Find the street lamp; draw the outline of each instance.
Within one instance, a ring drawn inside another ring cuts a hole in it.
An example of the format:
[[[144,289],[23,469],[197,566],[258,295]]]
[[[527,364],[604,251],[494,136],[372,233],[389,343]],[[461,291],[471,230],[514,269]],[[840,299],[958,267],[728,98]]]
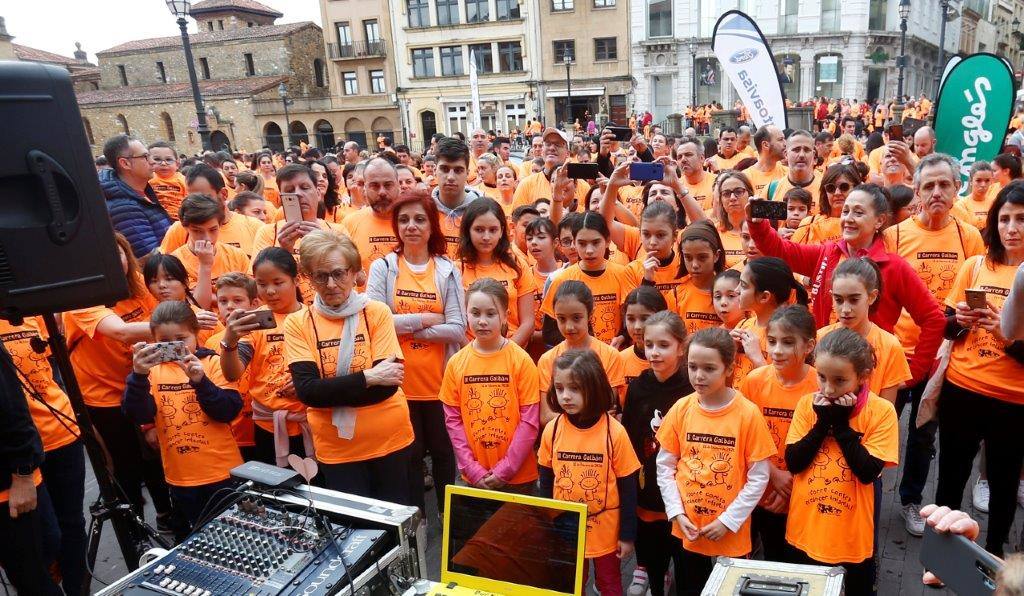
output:
[[[902,104],[904,92],[904,72],[906,61],[905,45],[907,28],[907,24],[910,12],[910,6],[911,0],[901,0],[899,5],[900,27],[901,34],[900,43],[900,55],[898,61],[898,84],[897,103]]]
[[[691,37],[689,43],[689,49],[691,56],[691,111],[696,109],[697,76],[696,69],[696,56],[698,44],[696,37]],[[693,125],[691,121],[691,126]]]
[[[187,28],[186,16],[190,13],[191,4],[190,0],[165,0],[166,5],[172,14],[176,16],[181,35],[185,56],[197,118],[197,131],[200,137],[203,151],[211,150],[210,133],[206,120],[206,116],[195,70]]]
[[[572,116],[570,67],[572,60],[572,54],[567,50],[563,56],[563,60],[566,70],[566,80],[567,86],[566,105],[567,115],[566,122],[567,132],[572,132],[574,125]]]
[[[288,105],[292,102],[288,97],[288,89],[283,81],[278,87],[278,93],[282,100],[284,110],[285,122],[287,134],[282,136],[287,139],[285,150],[292,146],[292,136],[290,124],[290,119],[288,111]]]
[[[946,23],[960,15],[955,9],[950,13],[950,0],[940,0],[940,35],[938,57],[938,62],[936,66],[935,79],[935,94],[938,95],[942,74],[945,69],[945,48],[944,48],[946,28]]]

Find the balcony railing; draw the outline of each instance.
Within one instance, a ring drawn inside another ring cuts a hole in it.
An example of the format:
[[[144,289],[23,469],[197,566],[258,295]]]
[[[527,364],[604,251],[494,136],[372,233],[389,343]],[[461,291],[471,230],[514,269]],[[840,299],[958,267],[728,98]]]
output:
[[[386,42],[382,39],[372,41],[363,41],[346,43],[342,44],[336,43],[328,43],[327,46],[329,58],[336,60],[357,59],[371,57],[386,57]]]

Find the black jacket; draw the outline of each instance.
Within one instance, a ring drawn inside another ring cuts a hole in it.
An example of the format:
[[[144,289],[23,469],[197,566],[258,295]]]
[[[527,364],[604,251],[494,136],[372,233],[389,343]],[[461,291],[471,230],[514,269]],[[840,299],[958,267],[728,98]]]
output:
[[[663,383],[658,381],[652,370],[645,370],[628,385],[621,422],[626,430],[636,454],[642,465],[639,480],[638,506],[649,511],[664,512],[664,505],[657,482],[657,472],[656,459],[660,446],[655,437],[656,429],[660,427],[660,420],[666,416],[669,410],[677,401],[694,392],[685,369],[681,368],[678,372]]]
[[[41,440],[28,409],[27,401],[21,385],[15,372],[14,364],[8,352],[0,342],[0,491],[10,489],[12,475],[20,468],[36,468],[43,462],[43,452]]]

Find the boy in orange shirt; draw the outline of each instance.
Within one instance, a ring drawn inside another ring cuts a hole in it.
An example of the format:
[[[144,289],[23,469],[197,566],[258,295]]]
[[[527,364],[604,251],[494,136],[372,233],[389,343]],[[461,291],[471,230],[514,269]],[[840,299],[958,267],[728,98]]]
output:
[[[224,225],[226,214],[223,203],[206,195],[190,194],[184,200],[179,214],[181,223],[188,233],[188,242],[171,253],[181,261],[185,268],[188,276],[189,287],[201,308],[209,308],[214,301],[213,286],[219,276],[229,272],[246,272],[249,268],[249,258],[242,250],[219,241],[220,228]]]
[[[149,184],[156,194],[159,201],[173,221],[178,221],[178,213],[181,203],[188,192],[185,177],[178,172],[178,162],[175,150],[168,142],[158,141],[148,145],[149,156],[153,166],[153,177],[149,180]]]
[[[137,424],[155,424],[165,475],[175,507],[182,512],[190,524],[195,524],[210,498],[219,490],[233,485],[229,471],[243,462],[229,426],[242,409],[242,400],[234,384],[227,382],[222,375],[219,356],[211,350],[197,346],[198,322],[190,306],[186,302],[168,301],[157,306],[149,320],[155,342],[181,342],[182,347],[175,360],[167,360],[161,346],[139,342],[133,346],[133,369],[127,380],[122,406],[127,415]]]

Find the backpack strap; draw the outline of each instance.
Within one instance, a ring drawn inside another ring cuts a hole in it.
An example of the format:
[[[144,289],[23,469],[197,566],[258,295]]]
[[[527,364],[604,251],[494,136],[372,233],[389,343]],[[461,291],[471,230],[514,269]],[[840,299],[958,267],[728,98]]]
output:
[[[767,192],[767,200],[773,200],[774,195],[778,187],[780,180],[776,179],[776,180],[771,181],[768,187]]]

